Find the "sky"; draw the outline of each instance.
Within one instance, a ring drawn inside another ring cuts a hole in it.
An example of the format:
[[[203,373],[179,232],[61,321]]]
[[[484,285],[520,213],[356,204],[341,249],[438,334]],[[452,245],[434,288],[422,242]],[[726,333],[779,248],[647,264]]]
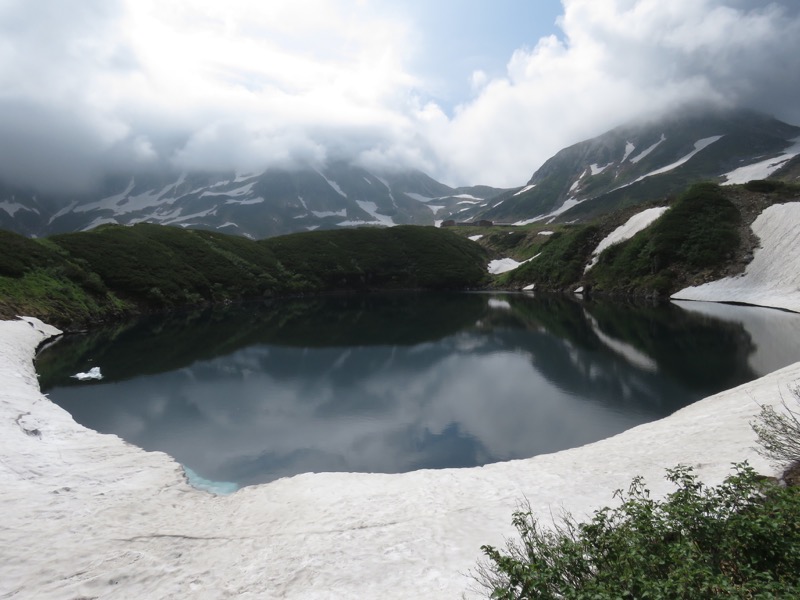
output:
[[[760,110],[794,124],[800,124],[800,1],[789,0],[268,0],[0,0],[0,180],[45,191],[85,191],[109,172],[138,172],[157,168],[256,171],[271,167],[319,166],[341,159],[376,170],[417,168],[450,185],[486,184],[502,187],[523,186],[541,164],[560,149],[634,119],[645,118],[698,100]]]

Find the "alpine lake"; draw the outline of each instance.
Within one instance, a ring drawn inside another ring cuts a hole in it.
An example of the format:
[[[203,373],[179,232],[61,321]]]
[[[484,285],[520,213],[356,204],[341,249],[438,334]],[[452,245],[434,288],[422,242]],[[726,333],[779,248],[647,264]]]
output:
[[[42,391],[87,428],[116,435],[141,448],[166,452],[182,464],[194,486],[221,493],[305,472],[346,471],[387,473],[472,466],[533,456],[587,444],[668,415],[704,397],[754,379],[800,360],[800,314],[760,308],[704,303],[637,305],[525,294],[463,293],[401,293],[288,299],[153,317],[66,337],[39,353],[36,363]],[[100,367],[102,380],[78,381],[73,375]]]

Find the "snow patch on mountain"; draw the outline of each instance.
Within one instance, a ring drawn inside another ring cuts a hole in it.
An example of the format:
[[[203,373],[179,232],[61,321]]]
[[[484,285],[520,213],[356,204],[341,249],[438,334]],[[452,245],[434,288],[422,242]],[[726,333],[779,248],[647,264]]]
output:
[[[608,168],[613,163],[609,163],[605,165],[601,166],[595,163],[590,165],[591,175],[594,176],[600,174]]]
[[[259,204],[265,202],[265,199],[262,197],[254,197],[256,198],[242,199],[230,198],[226,199],[225,204],[228,205],[250,205]]]
[[[514,196],[518,196],[536,187],[536,184],[529,184],[524,187],[512,195]]]
[[[346,217],[347,213],[346,209],[342,209],[338,211],[310,211],[313,215],[319,218],[332,217],[334,216],[339,217]]]
[[[420,202],[425,203],[429,202],[438,198],[424,196],[418,193],[410,192],[404,192],[406,196]]]
[[[745,303],[800,312],[800,228],[800,201],[767,207],[756,219],[752,225],[753,232],[758,236],[761,246],[755,250],[753,260],[748,264],[744,273],[738,276],[725,278],[698,286],[687,287],[671,297],[677,300],[690,300]]]
[[[330,187],[340,195],[345,198],[349,197],[336,182],[330,179],[323,173],[317,170],[316,172],[327,182]]]
[[[207,190],[202,192],[200,195],[201,198],[211,196],[218,196],[222,195],[229,196],[242,196],[250,193],[252,189],[256,182],[254,181],[242,186],[229,190],[216,192]],[[223,182],[223,186],[227,183]]]
[[[591,261],[585,266],[585,272],[589,271],[599,260],[599,256],[604,250],[613,245],[629,239],[646,228],[662,215],[669,207],[655,207],[640,212],[630,218],[622,225],[618,227],[605,238],[601,241],[592,253]]]
[[[795,142],[779,156],[766,159],[744,166],[738,168],[722,176],[724,179],[722,185],[743,184],[753,180],[765,179],[786,164],[787,162],[800,154],[800,137],[791,141]]]
[[[635,164],[639,162],[646,157],[651,153],[662,143],[667,140],[666,135],[662,133],[660,139],[656,142],[635,156],[630,158],[630,162]]]
[[[31,210],[38,213],[35,209],[30,208],[23,205],[13,201],[5,200],[0,203],[0,210],[3,210],[12,217],[20,210]]]
[[[94,210],[101,210],[105,209],[110,210],[116,210],[121,202],[129,196],[135,186],[135,178],[132,176],[125,190],[117,194],[112,195],[93,202],[77,206],[74,208],[74,212],[81,213],[88,212]]]
[[[78,203],[74,201],[69,204],[65,206],[55,213],[48,221],[48,225],[52,224],[56,219],[69,213],[76,207]]]
[[[650,172],[638,178],[634,182],[638,182],[646,178],[668,172],[686,163],[698,153],[723,137],[722,135],[699,139],[694,145],[695,149],[673,163]]]
[[[625,152],[621,161],[621,162],[625,162],[629,157],[635,149],[636,147],[634,144],[629,141],[626,142]]]

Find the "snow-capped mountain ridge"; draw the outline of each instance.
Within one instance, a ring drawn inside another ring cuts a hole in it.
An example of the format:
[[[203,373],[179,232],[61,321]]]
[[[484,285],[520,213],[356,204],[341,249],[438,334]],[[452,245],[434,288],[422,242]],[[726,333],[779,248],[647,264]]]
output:
[[[33,195],[15,190],[4,194],[0,189],[0,227],[38,236],[54,233],[87,230],[106,223],[129,224],[146,222],[185,227],[211,229],[257,238],[308,230],[369,225],[432,224],[440,211],[455,207],[466,200],[477,202],[504,191],[484,186],[455,189],[440,183],[417,171],[376,174],[355,166],[340,163],[324,168],[310,168],[293,171],[268,169],[261,173],[190,173],[140,174],[110,178],[100,190],[79,198],[48,198],[43,202],[36,201]],[[18,202],[11,199],[21,195],[28,197]]]
[[[659,199],[680,191],[690,184],[700,180],[714,180],[724,184],[741,182],[733,175],[744,168],[750,179],[767,177],[800,153],[800,128],[751,111],[739,110],[721,111],[697,109],[648,122],[625,125],[559,151],[536,171],[524,187],[512,190],[489,202],[464,217],[487,219],[497,222],[527,223],[544,220],[570,220],[590,218],[627,204]]]

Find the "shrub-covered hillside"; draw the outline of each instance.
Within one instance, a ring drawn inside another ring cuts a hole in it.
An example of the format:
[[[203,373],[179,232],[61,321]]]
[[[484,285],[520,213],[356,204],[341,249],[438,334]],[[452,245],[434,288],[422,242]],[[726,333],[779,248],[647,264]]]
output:
[[[771,181],[754,181],[742,186],[721,186],[711,183],[694,184],[678,198],[665,201],[671,206],[657,221],[631,238],[604,249],[595,267],[585,271],[594,250],[604,238],[636,212],[629,210],[609,215],[591,224],[561,226],[537,251],[536,256],[516,269],[496,278],[497,287],[517,289],[534,284],[536,290],[555,290],[570,291],[582,285],[585,291],[630,296],[666,297],[684,287],[742,272],[758,242],[750,231],[750,225],[760,212],[773,203],[797,200],[800,196],[800,186]]]
[[[62,326],[112,318],[119,315],[210,303],[252,299],[284,294],[385,289],[467,289],[484,284],[486,259],[484,249],[450,232],[429,227],[407,227],[311,232],[258,241],[206,231],[141,224],[133,226],[104,226],[88,232],[58,235],[38,241],[0,231],[0,317],[9,318],[19,314],[35,315]]]

